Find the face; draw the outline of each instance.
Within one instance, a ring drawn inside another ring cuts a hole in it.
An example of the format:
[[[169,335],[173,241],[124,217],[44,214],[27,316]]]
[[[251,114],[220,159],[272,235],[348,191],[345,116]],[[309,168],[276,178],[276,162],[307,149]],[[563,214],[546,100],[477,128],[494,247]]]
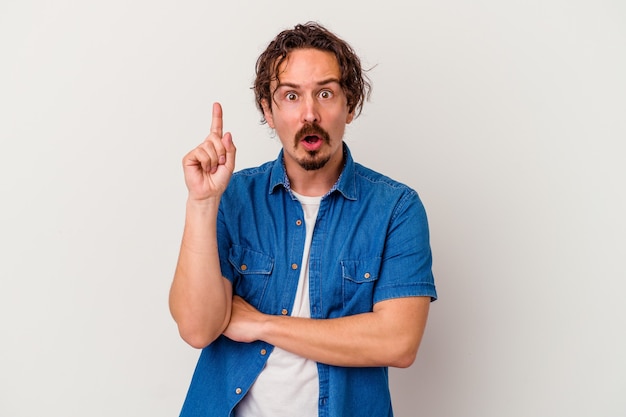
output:
[[[308,171],[324,169],[335,169],[342,165],[343,153],[342,143],[346,125],[352,121],[354,115],[348,111],[347,99],[339,83],[340,77],[340,68],[333,53],[314,49],[296,49],[290,53],[279,69],[279,80],[272,82],[271,89],[274,93],[272,103],[263,102],[264,114],[269,126],[275,130],[283,146],[287,171],[300,168]]]

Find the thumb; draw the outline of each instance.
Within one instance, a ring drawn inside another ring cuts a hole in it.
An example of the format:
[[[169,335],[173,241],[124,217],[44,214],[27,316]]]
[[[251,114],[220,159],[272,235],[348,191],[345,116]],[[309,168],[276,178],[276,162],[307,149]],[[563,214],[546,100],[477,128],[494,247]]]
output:
[[[225,165],[232,171],[230,172],[234,171],[236,156],[236,148],[233,142],[232,133],[228,132],[223,135],[221,140],[224,147],[226,151],[226,158]]]

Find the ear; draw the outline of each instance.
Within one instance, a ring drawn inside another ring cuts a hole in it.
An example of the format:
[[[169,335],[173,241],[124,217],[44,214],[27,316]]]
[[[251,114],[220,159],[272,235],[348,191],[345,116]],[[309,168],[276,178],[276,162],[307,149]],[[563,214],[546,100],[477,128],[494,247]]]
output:
[[[269,127],[273,129],[275,128],[273,120],[273,116],[271,107],[266,99],[262,99],[261,104],[263,109],[263,113]]]
[[[346,124],[350,124],[353,121],[354,117],[354,111],[353,111],[349,113],[348,114],[346,118]]]

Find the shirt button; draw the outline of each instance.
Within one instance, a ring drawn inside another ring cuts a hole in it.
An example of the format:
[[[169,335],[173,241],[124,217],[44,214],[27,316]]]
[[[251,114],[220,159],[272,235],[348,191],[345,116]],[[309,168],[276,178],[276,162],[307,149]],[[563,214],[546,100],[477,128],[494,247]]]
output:
[[[238,395],[242,393],[242,389],[238,387],[237,389],[236,387],[235,393]]]
[[[265,356],[267,352],[266,349],[261,349],[260,354],[263,356]]]
[[[281,313],[282,315],[286,315],[288,314],[288,310],[286,309],[282,309]]]
[[[291,268],[294,270],[296,270],[298,267],[299,266],[295,263],[291,265]]]
[[[242,266],[240,267],[242,271],[246,271],[247,269],[247,265],[243,264],[244,265],[240,265]]]
[[[365,279],[369,279],[371,277],[370,273],[365,273],[364,276]]]
[[[298,219],[296,222],[297,227],[298,226],[301,226],[302,224],[302,220]]]

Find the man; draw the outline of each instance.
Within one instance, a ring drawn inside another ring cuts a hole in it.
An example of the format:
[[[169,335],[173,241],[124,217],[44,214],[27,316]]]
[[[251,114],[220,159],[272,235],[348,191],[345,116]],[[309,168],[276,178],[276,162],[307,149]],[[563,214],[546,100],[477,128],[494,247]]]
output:
[[[170,308],[183,339],[196,348],[203,348],[180,416],[292,417],[335,416],[393,416],[386,367],[408,367],[413,363],[425,328],[430,301],[436,299],[426,216],[416,191],[356,163],[343,141],[344,129],[359,113],[371,89],[357,56],[348,44],[318,24],[308,23],[280,33],[257,60],[255,95],[264,120],[277,133],[283,147],[276,161],[234,173],[236,149],[230,133],[223,133],[221,105],[214,104],[210,134],[203,143],[183,157],[183,165],[188,194],[184,232],[178,262],[170,294]]]

